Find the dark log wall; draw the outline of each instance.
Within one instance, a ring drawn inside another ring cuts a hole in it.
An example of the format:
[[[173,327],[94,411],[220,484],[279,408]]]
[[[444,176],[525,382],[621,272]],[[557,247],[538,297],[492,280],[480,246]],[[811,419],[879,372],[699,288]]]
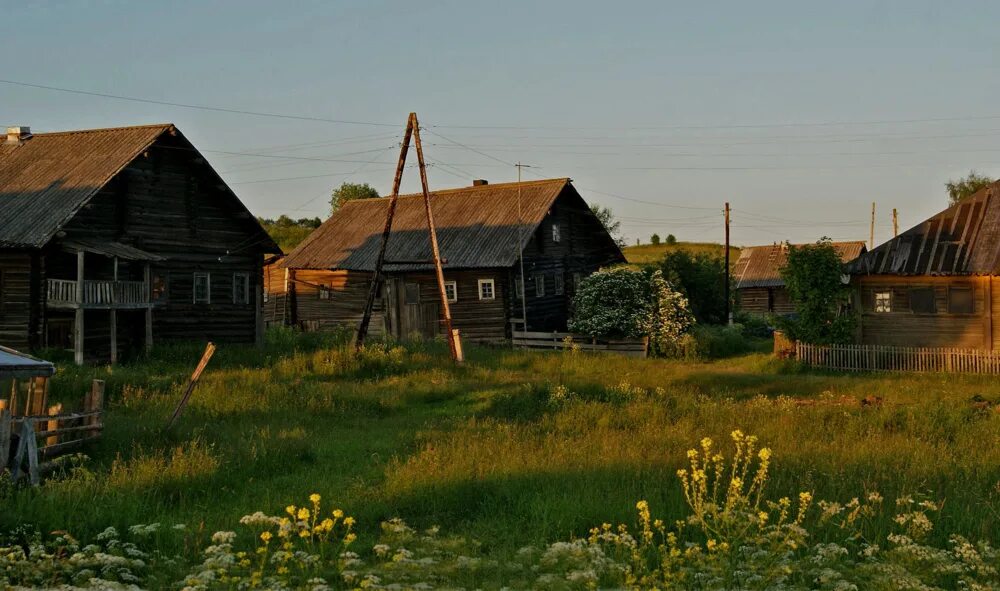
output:
[[[999,308],[992,305],[996,300],[991,277],[883,276],[873,275],[856,278],[854,284],[860,297],[861,313],[860,341],[864,344],[923,347],[992,348],[997,330],[993,328]],[[949,314],[949,286],[968,287],[973,289],[974,311],[970,314]],[[936,311],[932,314],[912,312],[910,302],[910,288],[925,287],[933,289]],[[891,292],[891,312],[874,312],[874,293],[883,291]]]
[[[167,290],[153,313],[154,343],[159,340],[208,340],[252,343],[256,332],[255,314],[256,290],[260,287],[262,262],[262,231],[233,195],[219,182],[199,155],[181,137],[164,134],[148,152],[131,163],[65,226],[66,238],[123,242],[164,257],[166,261],[153,263],[153,276],[165,279]],[[211,303],[193,303],[194,272],[210,273]],[[233,303],[234,273],[248,273],[251,285],[248,303]],[[135,268],[141,270],[142,263],[134,263]]]
[[[444,271],[445,282],[455,281],[457,290],[457,300],[449,305],[452,317],[452,326],[460,331],[463,341],[486,343],[503,342],[506,338],[509,319],[506,314],[508,297],[511,292],[507,281],[508,271],[497,269]],[[419,297],[424,314],[422,331],[427,337],[443,333],[440,317],[440,298],[436,275],[430,272],[413,273],[394,273],[389,276],[390,286],[397,286],[404,282],[419,283]],[[398,287],[391,287],[385,295],[389,324],[393,335],[402,338],[417,330],[417,326],[407,325]],[[496,295],[493,300],[479,298],[479,279],[493,279]]]
[[[563,331],[567,328],[576,276],[585,277],[603,267],[626,261],[584,201],[573,191],[567,188],[554,203],[549,213],[534,232],[523,254],[528,330],[537,331]],[[510,300],[510,315],[520,319],[523,313],[521,300],[513,296]],[[520,278],[520,264],[515,264],[509,275],[512,282]],[[564,293],[556,294],[556,276],[562,277]],[[544,296],[537,296],[536,282],[540,280],[544,282]],[[552,229],[553,225],[559,225],[560,240],[555,242]]]
[[[347,327],[356,328],[361,320],[371,280],[371,274],[362,272],[313,270],[294,270],[291,275],[294,292],[293,298],[295,309],[290,318],[299,326],[309,329],[321,329],[337,327]],[[369,328],[369,334],[373,336],[383,335],[385,329],[382,301],[377,298]]]
[[[37,291],[37,256],[26,252],[0,251],[0,345],[18,349],[27,349],[37,344],[38,332],[38,314],[33,291]]]
[[[774,287],[756,287],[739,289],[737,295],[739,302],[739,307],[741,311],[757,314],[769,314],[786,315],[794,313],[794,304],[791,300],[786,288],[782,286]]]

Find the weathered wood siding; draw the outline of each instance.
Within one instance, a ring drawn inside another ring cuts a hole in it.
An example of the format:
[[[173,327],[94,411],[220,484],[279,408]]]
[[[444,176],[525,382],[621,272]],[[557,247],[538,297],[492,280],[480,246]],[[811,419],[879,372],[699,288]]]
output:
[[[163,262],[154,263],[152,274],[166,282],[165,296],[153,311],[154,340],[208,340],[251,343],[256,337],[256,294],[262,282],[262,251],[259,231],[254,221],[237,200],[215,177],[205,162],[179,138],[165,135],[143,156],[137,158],[99,192],[84,209],[65,225],[66,240],[121,241],[166,258]],[[211,303],[193,303],[194,272],[210,273]],[[234,303],[235,273],[248,273],[250,283],[249,302]]]
[[[508,271],[496,269],[444,271],[444,281],[455,281],[457,290],[457,301],[449,303],[453,327],[459,330],[464,341],[484,343],[492,343],[504,341],[508,335],[507,299],[510,291],[507,279]],[[389,276],[391,288],[385,295],[386,310],[391,333],[398,338],[403,338],[416,331],[427,337],[442,334],[439,293],[435,274],[428,272],[417,273],[396,273]],[[403,283],[419,283],[420,317],[415,317],[406,309],[401,291]],[[480,279],[493,279],[496,296],[491,300],[479,300],[479,283]]]
[[[37,309],[34,303],[33,292],[37,283],[37,270],[32,261],[38,259],[28,252],[0,251],[0,345],[18,349],[27,349],[36,344],[37,334]]]
[[[996,332],[992,327],[999,307],[993,305],[997,295],[987,296],[992,291],[992,278],[960,276],[909,276],[871,275],[857,277],[854,282],[860,297],[861,315],[860,340],[862,344],[920,347],[946,347],[988,349],[993,347]],[[973,288],[973,312],[969,314],[949,314],[949,290],[951,286]],[[935,314],[911,312],[910,290],[914,288],[933,288],[935,307]],[[891,312],[874,312],[874,293],[884,291],[891,292]]]
[[[739,310],[755,314],[767,314],[786,315],[794,313],[795,308],[786,288],[782,286],[774,287],[752,287],[739,289],[737,295],[739,302]]]
[[[362,317],[371,279],[371,273],[340,271],[313,270],[293,270],[291,277],[291,284],[294,292],[288,305],[294,304],[294,311],[289,314],[289,319],[301,327],[323,329],[343,326],[354,328],[358,326]],[[382,300],[376,299],[372,317],[369,327],[369,335],[378,336],[385,332]]]
[[[528,331],[565,331],[570,316],[575,276],[585,277],[603,267],[625,261],[583,200],[575,194],[564,192],[554,203],[548,214],[534,232],[523,253]],[[522,318],[522,303],[512,292],[509,311],[511,317]],[[512,285],[520,276],[520,266],[516,263],[507,276]],[[536,285],[539,279],[544,281],[544,296],[538,296]],[[556,276],[562,279],[563,293],[556,293]],[[552,227],[559,226],[559,241],[554,240]]]
[[[290,303],[285,286],[285,269],[280,266],[280,260],[265,265],[263,271],[264,283],[263,314],[266,327],[287,325],[290,321],[288,307]]]

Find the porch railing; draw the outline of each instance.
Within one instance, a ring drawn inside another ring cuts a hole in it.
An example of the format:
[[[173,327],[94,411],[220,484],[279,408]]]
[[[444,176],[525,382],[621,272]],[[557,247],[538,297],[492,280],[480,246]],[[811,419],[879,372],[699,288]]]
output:
[[[78,304],[85,306],[100,307],[136,306],[149,304],[149,292],[146,283],[142,281],[84,280],[83,285],[82,301],[78,302],[77,281],[56,279],[48,279],[48,305],[57,305],[74,306]]]

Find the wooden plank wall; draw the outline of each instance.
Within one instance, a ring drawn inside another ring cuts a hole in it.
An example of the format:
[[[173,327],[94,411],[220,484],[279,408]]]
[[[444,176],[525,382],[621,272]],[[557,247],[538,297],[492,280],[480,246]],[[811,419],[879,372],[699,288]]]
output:
[[[767,314],[788,315],[795,312],[795,308],[787,290],[783,285],[774,287],[756,287],[742,288],[738,290],[739,308],[742,311],[757,314]]]
[[[990,302],[985,299],[989,278],[979,277],[952,277],[871,275],[855,278],[855,285],[859,290],[862,310],[861,321],[861,344],[919,347],[948,347],[978,349],[991,348],[995,339],[990,333],[990,322],[1000,310],[997,306],[992,306],[992,317],[987,304],[996,299],[995,290]],[[974,314],[948,314],[948,289],[949,285],[968,286],[974,288]],[[910,311],[909,292],[910,287],[932,287],[935,293],[936,314],[916,314]],[[875,313],[873,307],[873,292],[890,289],[892,296],[892,311],[887,313]]]
[[[371,273],[347,271],[309,270],[300,269],[294,271],[295,317],[299,325],[322,329],[343,326],[355,328],[359,325],[370,285]],[[369,335],[376,336],[384,334],[385,326],[382,301],[377,298],[369,328]],[[329,297],[323,300],[320,295],[322,289],[329,290]]]
[[[455,281],[457,289],[457,301],[450,304],[453,323],[453,328],[457,328],[465,341],[484,343],[495,343],[504,341],[507,337],[507,299],[512,293],[506,277],[508,271],[495,269],[478,270],[445,271],[444,275],[445,281]],[[438,304],[440,300],[435,275],[429,271],[418,273],[394,273],[389,277],[420,284],[420,299],[422,303]],[[496,297],[492,300],[479,300],[479,279],[494,279]],[[397,322],[392,325],[393,334],[398,337],[404,337]],[[436,333],[441,334],[439,316],[433,322]],[[392,295],[389,304],[392,305]]]
[[[26,252],[0,251],[0,314],[0,344],[12,348],[26,350],[32,345],[32,255]]]
[[[263,314],[266,327],[286,325],[290,320],[288,316],[288,303],[285,287],[285,269],[280,266],[280,260],[264,266],[263,270],[265,297],[263,304]]]

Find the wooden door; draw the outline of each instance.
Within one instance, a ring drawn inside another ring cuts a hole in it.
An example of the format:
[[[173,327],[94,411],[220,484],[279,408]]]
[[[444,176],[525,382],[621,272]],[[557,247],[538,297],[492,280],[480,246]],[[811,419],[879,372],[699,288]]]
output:
[[[398,338],[405,338],[412,335],[417,334],[425,338],[434,338],[438,333],[439,304],[423,295],[420,283],[403,279],[394,279],[394,284],[396,317],[397,321],[393,324],[393,333]]]

